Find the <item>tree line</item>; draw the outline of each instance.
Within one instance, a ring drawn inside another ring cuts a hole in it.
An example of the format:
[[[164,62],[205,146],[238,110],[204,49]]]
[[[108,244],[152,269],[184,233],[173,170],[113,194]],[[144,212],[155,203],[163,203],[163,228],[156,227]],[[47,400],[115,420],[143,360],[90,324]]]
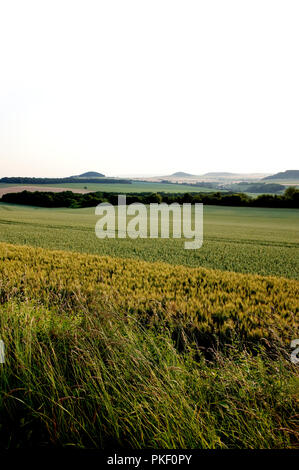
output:
[[[5,184],[52,184],[75,183],[90,183],[113,184],[132,184],[131,180],[124,179],[100,178],[85,178],[77,177],[55,178],[49,178],[27,177],[4,177],[0,179],[0,183]]]
[[[294,187],[290,187],[285,190],[284,195],[274,195],[264,194],[257,197],[253,198],[243,193],[223,193],[219,192],[209,193],[167,193],[163,192],[155,193],[151,193],[147,192],[126,194],[127,205],[136,202],[145,204],[156,203],[165,203],[170,204],[174,202],[181,203],[202,203],[208,205],[237,206],[242,207],[262,207],[285,208],[299,208],[299,190]],[[93,207],[102,202],[107,202],[117,206],[119,193],[113,192],[94,192],[82,194],[66,191],[57,193],[51,192],[34,192],[24,191],[16,193],[7,193],[2,196],[1,202],[44,207],[59,207],[74,208]]]

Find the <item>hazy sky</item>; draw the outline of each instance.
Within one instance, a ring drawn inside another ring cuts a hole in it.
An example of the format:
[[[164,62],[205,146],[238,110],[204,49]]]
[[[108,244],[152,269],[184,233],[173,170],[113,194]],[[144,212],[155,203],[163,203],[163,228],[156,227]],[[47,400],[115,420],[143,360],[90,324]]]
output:
[[[0,0],[0,176],[66,176],[93,169],[109,175],[136,174],[168,174],[175,171],[184,171],[199,174],[209,171],[275,172],[299,167],[299,0],[98,0],[94,1],[58,0]]]

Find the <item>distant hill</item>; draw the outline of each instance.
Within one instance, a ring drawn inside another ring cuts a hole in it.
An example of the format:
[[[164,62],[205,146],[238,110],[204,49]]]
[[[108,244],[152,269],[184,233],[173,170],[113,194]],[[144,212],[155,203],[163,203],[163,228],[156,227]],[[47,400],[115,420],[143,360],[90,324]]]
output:
[[[283,172],[282,172],[263,178],[265,180],[270,180],[268,179],[274,180],[272,179],[285,180],[292,180],[299,179],[299,170],[287,170]]]
[[[91,171],[78,175],[75,175],[71,177],[74,178],[94,178],[105,177],[105,175],[97,172]]]
[[[169,176],[176,177],[191,177],[196,176],[188,173],[182,172],[176,172],[171,175]]]

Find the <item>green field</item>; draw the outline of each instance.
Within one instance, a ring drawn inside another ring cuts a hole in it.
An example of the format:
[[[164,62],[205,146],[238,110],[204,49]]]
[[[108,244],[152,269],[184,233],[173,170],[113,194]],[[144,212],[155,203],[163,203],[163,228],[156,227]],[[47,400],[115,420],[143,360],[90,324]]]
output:
[[[116,192],[122,193],[141,192],[165,192],[174,193],[197,192],[213,192],[214,190],[209,188],[203,187],[193,187],[188,185],[180,184],[154,183],[156,182],[132,182],[132,184],[111,184],[89,183],[72,183],[60,185],[48,185],[54,187],[58,187],[62,186],[70,188],[84,189],[86,188],[91,191]]]
[[[87,189],[91,191],[128,193],[135,192],[164,192],[175,193],[198,192],[213,192],[213,189],[204,187],[194,187],[189,185],[148,182],[137,182],[137,181],[130,184],[112,184],[90,183],[69,183],[45,185],[37,184],[40,189],[41,186],[45,187],[45,191],[49,191],[50,187],[61,188],[59,187],[74,189]],[[0,183],[0,188],[19,186],[15,184],[4,184]],[[30,184],[27,186],[34,186],[34,184]],[[20,185],[24,187],[24,184]]]
[[[280,276],[299,279],[299,211],[290,209],[243,208],[229,207],[204,206],[204,243],[200,250],[184,250],[183,240],[165,239],[111,239],[99,240],[95,235],[95,224],[98,219],[93,208],[79,209],[51,209],[19,206],[7,204],[0,204],[0,241],[17,244],[37,246],[53,249],[71,250],[76,252],[109,255],[117,257],[139,258],[148,261],[159,261],[196,267],[201,266],[209,268],[255,274]]]

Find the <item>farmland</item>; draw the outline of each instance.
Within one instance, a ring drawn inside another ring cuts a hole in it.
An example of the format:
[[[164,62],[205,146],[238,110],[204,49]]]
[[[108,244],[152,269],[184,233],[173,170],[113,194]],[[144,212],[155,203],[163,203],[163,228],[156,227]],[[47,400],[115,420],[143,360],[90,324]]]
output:
[[[3,296],[13,299],[21,290],[23,298],[33,298],[46,304],[52,295],[56,296],[57,290],[63,292],[64,302],[73,302],[73,312],[76,312],[76,299],[96,296],[105,297],[117,307],[131,314],[137,313],[146,318],[152,314],[169,316],[169,320],[179,315],[184,326],[189,324],[191,329],[200,333],[204,341],[214,333],[219,338],[234,331],[244,336],[245,340],[260,339],[269,336],[272,329],[278,328],[282,337],[289,341],[299,325],[299,282],[276,278],[266,278],[250,275],[224,273],[220,271],[189,268],[160,263],[149,263],[142,261],[87,255],[75,255],[71,253],[36,250],[30,247],[18,247],[2,244],[0,254],[2,261],[0,275]],[[79,300],[77,308],[81,306]],[[55,304],[52,298],[51,303]]]
[[[163,261],[169,263],[196,267],[201,266],[209,268],[246,273],[280,276],[299,279],[299,219],[298,210],[204,206],[204,242],[201,250],[184,250],[183,240],[171,239],[108,239],[100,240],[95,237],[94,229],[97,219],[93,208],[81,209],[51,209],[16,206],[8,204],[0,204],[0,241],[24,245],[40,246],[44,248],[57,249],[127,258],[136,258],[148,261]]]
[[[285,344],[298,333],[298,281],[183,267],[166,264],[95,256],[0,244],[1,268],[0,272],[1,298],[0,333],[7,347],[7,362],[0,370],[1,391],[0,396],[1,425],[0,432],[0,447],[5,448],[39,445],[63,446],[71,444],[85,448],[103,448],[123,446],[134,448],[295,448],[297,439],[296,398],[298,384],[295,365],[290,364]]]
[[[12,193],[16,193],[25,191],[29,191],[31,192],[36,191],[41,192],[45,191],[45,187],[43,187],[36,185],[29,186],[23,185],[8,185],[2,184],[4,185],[0,185],[0,198],[4,194]],[[69,188],[66,188],[62,186],[58,186],[56,187],[51,189],[51,192],[62,192],[70,190]],[[86,193],[89,191],[82,189],[77,188],[75,189],[71,190],[78,193]]]
[[[176,193],[195,192],[210,192],[214,190],[206,187],[185,185],[185,184],[166,183],[150,182],[132,181],[132,184],[115,184],[87,183],[79,183],[48,184],[42,185],[45,191],[51,191],[53,188],[57,190],[62,188],[80,192],[80,190],[87,190],[90,192],[103,191],[103,192],[107,191],[123,193],[142,192],[167,192],[171,193],[176,192]],[[16,187],[14,184],[0,184],[0,190],[5,188]],[[33,191],[35,185],[30,185],[30,190]],[[41,185],[36,185],[40,188]]]
[[[90,191],[109,191],[122,193],[139,192],[174,192],[178,193],[191,192],[209,192],[214,191],[209,188],[197,186],[193,187],[189,185],[181,184],[169,183],[147,182],[136,181],[132,181],[132,184],[119,184],[113,184],[87,183],[70,183],[63,186],[73,189],[82,189],[86,188]],[[59,185],[54,185],[54,187],[59,187]]]
[[[185,250],[181,239],[97,239],[95,235],[96,216],[93,208],[77,209],[49,209],[0,203],[0,337],[6,345],[6,364],[0,364],[0,449],[40,446],[93,448],[198,448],[202,449],[253,448],[296,448],[298,441],[298,367],[290,361],[290,340],[298,338],[299,296],[299,271],[298,267],[299,223],[298,210],[205,206],[204,211],[204,244],[200,250]]]

